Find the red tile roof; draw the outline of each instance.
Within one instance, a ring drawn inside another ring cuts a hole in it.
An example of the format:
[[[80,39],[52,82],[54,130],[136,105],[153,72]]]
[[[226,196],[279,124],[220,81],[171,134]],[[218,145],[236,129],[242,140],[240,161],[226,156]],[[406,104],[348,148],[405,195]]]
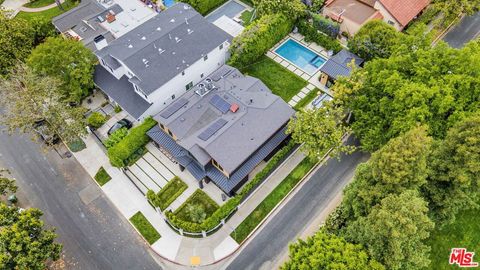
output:
[[[405,26],[416,16],[430,3],[430,0],[378,0],[391,14],[402,26]]]

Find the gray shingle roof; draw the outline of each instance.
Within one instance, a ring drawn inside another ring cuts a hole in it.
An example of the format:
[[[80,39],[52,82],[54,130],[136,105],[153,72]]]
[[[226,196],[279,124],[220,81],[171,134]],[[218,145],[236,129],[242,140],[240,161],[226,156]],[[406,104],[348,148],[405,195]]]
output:
[[[126,111],[133,117],[137,119],[151,106],[148,102],[139,96],[135,91],[132,84],[128,80],[127,76],[123,76],[120,80],[117,79],[103,67],[100,65],[95,66],[94,79],[95,85],[108,95],[114,100]]]
[[[195,62],[227,40],[231,40],[232,37],[219,28],[205,20],[201,15],[188,5],[182,3],[178,3],[122,36],[112,42],[106,47],[96,52],[98,56],[103,58],[109,55],[125,63],[139,80],[139,86],[144,93],[150,94]]]
[[[320,69],[324,73],[335,79],[336,79],[340,76],[348,77],[351,72],[351,68],[347,66],[350,64],[352,60],[355,60],[355,64],[358,68],[364,61],[363,59],[348,51],[349,50],[342,49],[341,51],[329,59]]]
[[[153,118],[168,127],[178,139],[177,143],[191,153],[200,163],[208,162],[211,157],[218,162],[227,172],[232,173],[243,163],[261,146],[279,130],[290,118],[294,114],[294,110],[279,97],[271,93],[267,86],[258,79],[242,75],[237,69],[225,65],[210,75],[216,88],[202,97],[194,92],[199,88],[199,84],[181,97],[189,101],[168,118],[162,117],[162,113],[176,104],[174,103],[168,106]],[[224,114],[209,102],[214,95],[220,95],[227,103],[239,105],[239,109],[234,113],[230,111]],[[223,119],[229,122],[205,141],[197,137],[219,119]],[[219,74],[224,75],[223,79]],[[199,148],[204,152],[199,152]]]

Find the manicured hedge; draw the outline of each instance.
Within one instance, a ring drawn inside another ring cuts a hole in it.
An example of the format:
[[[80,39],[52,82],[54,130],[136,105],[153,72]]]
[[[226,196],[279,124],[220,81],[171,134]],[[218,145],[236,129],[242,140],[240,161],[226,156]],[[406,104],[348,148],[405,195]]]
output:
[[[116,167],[122,167],[126,166],[130,157],[141,150],[151,139],[145,133],[158,123],[151,117],[145,119],[143,123],[138,126],[131,129],[128,135],[119,142],[114,146],[108,149],[108,156],[112,165]]]
[[[130,218],[130,220],[135,227],[142,235],[147,241],[150,245],[154,243],[159,239],[162,237],[161,236],[158,232],[143,214],[140,211]]]
[[[232,44],[230,48],[231,56],[229,64],[241,69],[253,63],[257,60],[291,31],[293,27],[293,23],[291,19],[281,14],[274,14],[272,15],[266,15],[250,24],[240,35],[233,39]]]
[[[229,200],[215,211],[211,216],[206,218],[201,224],[185,221],[177,217],[177,215],[170,211],[165,212],[166,216],[175,227],[180,228],[187,232],[195,233],[199,233],[203,231],[207,232],[213,229],[235,209],[239,205],[242,200],[246,198],[255,187],[262,181],[271,174],[293,149],[296,145],[291,141],[273,156],[265,167],[249,182],[248,182],[238,194]]]
[[[188,185],[181,180],[178,176],[176,176],[168,182],[156,195],[152,189],[147,192],[147,197],[151,202],[155,206],[159,207],[163,211],[177,198],[188,188]]]
[[[338,41],[318,31],[311,23],[306,20],[300,20],[297,24],[298,29],[301,34],[304,35],[307,42],[312,41],[318,44],[328,50],[332,50],[335,53],[339,52],[342,48],[342,47]]]
[[[186,3],[190,5],[196,10],[200,13],[205,16],[206,15],[212,11],[226,2],[228,0],[179,0],[182,2]]]
[[[124,128],[121,128],[112,133],[104,143],[105,147],[108,149],[116,145],[128,135],[128,130],[126,127],[122,127]]]
[[[313,25],[320,31],[335,39],[338,35],[340,31],[340,25],[337,23],[318,14],[312,14]]]

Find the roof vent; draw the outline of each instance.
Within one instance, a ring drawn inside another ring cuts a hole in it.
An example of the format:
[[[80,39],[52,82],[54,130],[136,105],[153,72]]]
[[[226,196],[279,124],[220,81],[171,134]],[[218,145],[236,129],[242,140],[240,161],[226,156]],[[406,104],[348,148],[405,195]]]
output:
[[[163,54],[161,53],[165,52],[165,50],[160,48],[158,48],[159,54]]]
[[[140,39],[142,40],[146,40],[146,37],[144,36]]]
[[[209,91],[213,89],[214,87],[215,89],[215,87],[211,78],[207,78],[205,79],[206,87]]]
[[[157,31],[161,31],[161,27],[157,27],[156,30]]]
[[[175,21],[175,19],[173,18],[169,21],[172,23],[176,22]]]
[[[175,37],[175,40],[177,43],[181,41],[181,39],[177,37]]]
[[[190,8],[188,5],[184,5],[184,9],[187,10]]]
[[[128,47],[129,48],[133,48],[133,45],[129,44]]]
[[[198,95],[202,97],[203,96],[208,92],[205,87],[205,84],[201,83],[199,85],[198,83],[198,88],[196,92]]]
[[[150,62],[148,60],[144,58],[143,60],[142,58],[142,62],[146,65]]]
[[[189,29],[187,29],[187,33],[189,34],[193,33],[193,30]]]

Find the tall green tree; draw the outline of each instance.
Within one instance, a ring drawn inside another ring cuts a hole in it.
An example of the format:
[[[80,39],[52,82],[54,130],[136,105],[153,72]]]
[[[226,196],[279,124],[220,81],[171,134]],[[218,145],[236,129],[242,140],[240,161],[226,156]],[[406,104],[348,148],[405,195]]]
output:
[[[354,150],[353,146],[343,144],[343,137],[350,130],[342,122],[342,118],[344,117],[344,113],[327,103],[326,106],[312,110],[304,110],[297,112],[296,117],[291,120],[288,124],[288,128],[287,132],[292,134],[292,138],[295,142],[303,144],[302,148],[309,157],[315,159],[319,159],[325,154],[327,150],[332,149],[329,156],[337,157],[343,152],[349,153]]]
[[[291,269],[303,269],[307,270],[314,269],[331,269],[354,270],[380,270],[385,268],[380,263],[370,258],[364,249],[359,245],[355,245],[347,242],[341,237],[331,234],[326,233],[321,230],[311,237],[308,237],[306,241],[300,240],[289,247],[290,252],[289,260],[280,268],[284,270]]]
[[[8,73],[8,70],[14,66],[17,61],[21,61],[27,58],[33,48],[35,36],[35,32],[27,20],[19,19],[10,19],[6,17],[5,13],[0,11],[0,75],[4,75]]]
[[[70,39],[65,39],[61,37],[53,37],[45,39],[47,40],[35,48],[27,61],[27,65],[40,75],[47,76],[51,76],[59,79],[62,83],[60,89],[66,100],[79,102],[84,97],[88,95],[88,91],[93,88],[93,78],[94,66],[96,59],[91,51],[84,46],[81,42]]]
[[[399,44],[400,33],[392,26],[387,24],[381,20],[372,20],[364,25],[355,35],[352,39],[349,40],[348,45],[349,49],[354,53],[366,60],[368,60],[379,57],[382,58],[388,58]]]
[[[306,7],[301,0],[291,0],[287,1],[281,0],[253,0],[255,8],[256,8],[258,17],[261,17],[265,15],[278,14],[283,14],[294,21],[297,18],[305,15]]]
[[[471,15],[480,9],[480,0],[456,0],[458,1],[450,0],[435,0],[434,3],[436,5],[441,9],[444,15],[448,18],[452,18],[459,15],[463,13],[464,14]]]
[[[44,134],[52,136],[55,134],[59,135],[64,141],[68,142],[75,141],[80,136],[86,135],[86,125],[84,117],[85,110],[81,107],[74,107],[70,106],[64,101],[59,89],[60,83],[57,79],[47,76],[38,75],[29,68],[23,64],[18,64],[6,80],[0,81],[0,105],[4,109],[3,114],[0,120],[1,124],[6,126],[10,132],[14,132],[18,129],[22,132],[31,133],[36,123],[43,120],[45,124]]]
[[[480,203],[480,110],[475,113],[458,122],[448,132],[444,140],[437,140],[434,145],[432,154],[429,159],[430,169],[429,178],[429,182],[424,189],[424,194],[428,201],[432,216],[437,220],[445,222],[453,221],[457,212],[463,210],[474,208],[478,208]]]
[[[421,269],[429,265],[429,255],[430,247],[424,244],[424,240],[428,238],[432,229],[434,228],[434,223],[429,219],[427,203],[419,196],[417,191],[408,190],[398,195],[392,194],[383,199],[380,204],[374,207],[372,211],[368,216],[360,218],[347,228],[346,239],[355,243],[359,243],[365,246],[372,257],[389,269],[395,270],[399,269],[406,270],[414,270]]]

